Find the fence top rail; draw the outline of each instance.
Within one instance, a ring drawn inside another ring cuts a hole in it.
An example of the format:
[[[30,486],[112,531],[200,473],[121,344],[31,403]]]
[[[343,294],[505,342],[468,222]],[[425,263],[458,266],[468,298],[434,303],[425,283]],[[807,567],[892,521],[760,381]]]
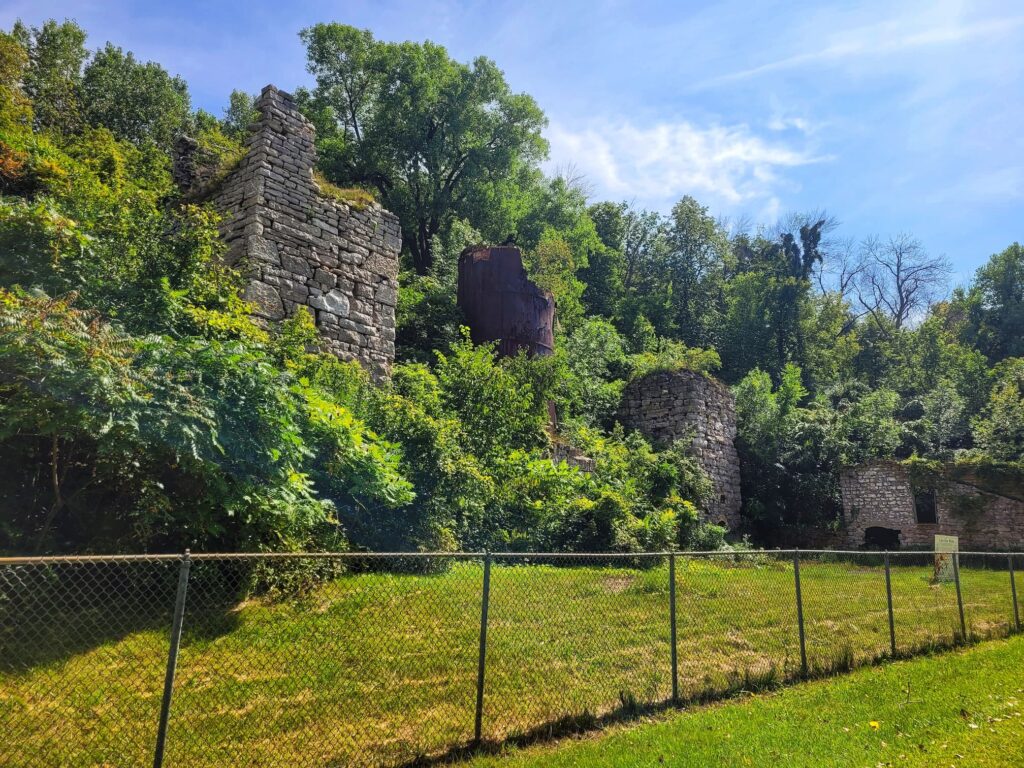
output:
[[[802,555],[889,556],[893,557],[932,556],[939,553],[929,550],[897,550],[889,551],[873,550],[752,549],[748,550],[691,551],[687,550],[625,553],[621,552],[354,552],[319,552],[187,553],[192,561],[295,559],[422,559],[437,558],[461,560],[477,560],[489,556],[494,559],[511,560],[552,559],[588,559],[592,560],[665,558],[671,555],[696,558],[709,557],[787,556]],[[0,557],[0,566],[23,565],[104,563],[125,562],[155,562],[182,561],[186,553],[173,554],[137,554],[22,556]],[[1024,555],[1020,552],[959,551],[958,555],[993,557],[1008,557]]]

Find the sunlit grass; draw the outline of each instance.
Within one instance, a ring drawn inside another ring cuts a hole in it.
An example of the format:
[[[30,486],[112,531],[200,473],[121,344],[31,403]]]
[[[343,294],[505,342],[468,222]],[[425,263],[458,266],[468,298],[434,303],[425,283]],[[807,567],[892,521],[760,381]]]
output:
[[[393,764],[469,743],[473,736],[483,566],[466,562],[436,575],[357,574],[330,581],[297,600],[256,599],[216,612],[214,595],[198,578],[192,592],[174,695],[167,766]],[[668,568],[664,563],[650,569],[495,565],[492,569],[483,737],[493,742],[528,734],[564,718],[589,719],[667,700],[671,694]],[[135,632],[18,674],[0,675],[0,719],[16,737],[0,740],[2,765],[137,765],[151,760],[168,644],[167,626]],[[770,686],[801,674],[792,565],[785,557],[680,559],[677,563],[679,685],[682,699],[729,693],[750,685]],[[883,570],[849,563],[807,562],[801,568],[809,672],[840,670],[884,656],[891,651]],[[930,568],[892,568],[898,653],[952,642],[960,627],[954,585],[929,583]],[[966,621],[985,635],[1007,633],[1012,615],[1006,572],[963,569]]]
[[[1024,638],[1016,637],[1005,642],[980,645],[961,652],[942,654],[855,672],[851,675],[803,684],[772,694],[762,694],[656,718],[659,722],[623,725],[576,740],[552,742],[523,749],[505,748],[500,755],[481,757],[464,764],[469,768],[624,768],[664,765],[679,768],[785,766],[789,768],[860,768],[864,766],[1007,768],[1024,765],[1024,683],[1019,672],[1024,662]]]

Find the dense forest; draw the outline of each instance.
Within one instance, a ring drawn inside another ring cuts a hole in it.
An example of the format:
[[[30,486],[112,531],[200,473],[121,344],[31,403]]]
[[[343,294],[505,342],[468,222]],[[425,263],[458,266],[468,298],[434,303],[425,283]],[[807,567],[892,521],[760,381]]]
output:
[[[243,275],[223,265],[215,210],[177,190],[170,175],[173,142],[188,134],[228,172],[241,158],[254,97],[236,90],[221,117],[192,108],[186,82],[112,44],[91,51],[75,22],[50,22],[0,33],[0,459],[0,551],[19,552],[317,549],[424,549],[621,550],[724,546],[725,530],[700,521],[711,483],[680,445],[654,447],[615,423],[615,412],[625,383],[652,370],[692,369],[717,376],[733,388],[737,404],[746,532],[756,542],[777,542],[781,532],[839,524],[838,467],[875,457],[967,463],[1020,475],[1024,443],[1024,249],[1017,242],[987,259],[968,286],[950,290],[951,265],[907,233],[843,235],[837,215],[814,211],[760,224],[724,220],[687,195],[665,215],[621,202],[592,200],[586,181],[571,170],[545,176],[545,115],[529,95],[512,92],[497,64],[483,57],[461,64],[434,43],[388,43],[352,27],[323,23],[302,31],[312,85],[294,93],[317,132],[320,174],[343,195],[373,198],[400,217],[404,244],[393,378],[376,386],[359,367],[320,351],[313,319],[303,312],[270,328],[253,321],[239,293]],[[557,299],[556,353],[550,357],[498,359],[493,349],[469,342],[455,300],[455,263],[465,246],[513,237],[533,279]],[[552,439],[569,443],[594,461],[592,473],[550,460]],[[548,401],[557,404],[559,435],[548,429]]]

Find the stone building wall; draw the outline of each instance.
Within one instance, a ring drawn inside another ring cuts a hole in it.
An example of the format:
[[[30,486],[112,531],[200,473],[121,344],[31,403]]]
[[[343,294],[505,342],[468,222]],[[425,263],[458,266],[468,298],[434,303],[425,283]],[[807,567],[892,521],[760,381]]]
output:
[[[210,199],[225,215],[221,233],[228,246],[228,261],[241,266],[251,277],[244,297],[256,305],[256,315],[271,322],[292,315],[300,305],[310,308],[328,348],[341,359],[357,359],[378,379],[388,377],[394,358],[395,320],[401,235],[397,217],[374,203],[361,210],[322,194],[313,176],[315,157],[313,128],[298,110],[292,97],[268,84],[254,104],[261,115],[247,141],[245,156]]]
[[[935,490],[936,523],[918,523],[913,489],[908,471],[896,461],[875,461],[841,470],[840,480],[843,502],[844,526],[839,533],[838,546],[853,548],[864,546],[867,528],[876,527],[898,531],[900,546],[932,549],[935,534],[959,536],[961,550],[1024,549],[1024,502],[980,490],[968,484],[946,480],[940,481]],[[966,497],[980,500],[977,513],[964,513],[962,500]]]
[[[714,483],[714,494],[707,511],[707,518],[710,522],[723,523],[732,530],[739,526],[741,501],[739,460],[734,444],[737,430],[734,399],[729,389],[719,381],[692,371],[656,372],[630,383],[625,390],[618,417],[626,428],[641,431],[654,445],[666,445],[677,439],[691,438],[691,451]]]

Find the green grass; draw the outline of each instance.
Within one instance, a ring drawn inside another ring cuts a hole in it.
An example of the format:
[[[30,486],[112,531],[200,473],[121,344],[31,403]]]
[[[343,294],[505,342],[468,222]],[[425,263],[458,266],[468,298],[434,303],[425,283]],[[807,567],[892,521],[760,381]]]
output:
[[[330,181],[318,171],[314,171],[314,179],[321,194],[327,197],[347,204],[360,211],[377,202],[374,192],[364,187],[341,187]]]
[[[251,600],[226,606],[213,584],[224,576],[212,562],[195,564],[172,711],[167,766],[394,764],[468,744],[473,735],[482,567],[464,562],[438,575],[357,574],[329,581],[296,601]],[[648,569],[495,565],[492,571],[483,736],[492,743],[559,732],[569,722],[577,726],[665,701],[671,694],[667,566]],[[0,741],[0,765],[33,765],[40,754],[67,766],[144,764],[151,755],[168,643],[165,621],[135,627],[120,607],[86,624],[51,620],[38,642],[52,645],[66,626],[90,632],[95,641],[23,670],[0,672],[0,720],[10,735]],[[781,682],[800,674],[792,566],[788,561],[762,556],[735,561],[679,558],[677,569],[678,643],[681,697],[708,697]],[[882,570],[845,562],[806,562],[801,569],[810,671],[837,671],[879,658],[890,650]],[[929,584],[930,569],[923,566],[892,569],[899,653],[951,642],[959,626],[954,586]],[[981,636],[1006,634],[1012,614],[1007,573],[963,568],[965,612],[969,625]],[[31,612],[22,621],[46,623]]]
[[[535,768],[670,766],[677,768],[784,766],[788,768],[859,768],[866,766],[1008,768],[1024,765],[1024,638],[1016,637],[1005,642],[980,645],[967,650],[860,670],[843,677],[806,683],[771,694],[763,694],[656,718],[653,724],[613,727],[610,733],[590,734],[580,739],[518,750],[507,749],[503,755],[478,758],[466,764],[467,768]]]

